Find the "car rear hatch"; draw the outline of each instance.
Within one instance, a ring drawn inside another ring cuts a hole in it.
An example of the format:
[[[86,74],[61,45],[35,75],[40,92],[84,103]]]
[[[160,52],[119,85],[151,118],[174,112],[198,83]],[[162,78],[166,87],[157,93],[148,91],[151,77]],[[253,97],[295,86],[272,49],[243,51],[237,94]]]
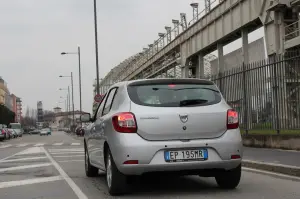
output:
[[[227,112],[230,107],[222,99],[220,92],[212,82],[204,80],[188,79],[155,79],[135,82],[128,84],[128,93],[131,100],[131,112],[135,114],[138,129],[137,133],[146,140],[173,140],[206,139],[215,138],[221,136],[227,129]]]

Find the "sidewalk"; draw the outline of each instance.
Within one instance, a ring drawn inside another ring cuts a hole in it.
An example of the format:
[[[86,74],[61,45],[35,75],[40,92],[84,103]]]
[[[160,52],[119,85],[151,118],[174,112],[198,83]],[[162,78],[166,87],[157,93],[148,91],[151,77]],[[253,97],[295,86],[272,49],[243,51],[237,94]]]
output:
[[[293,151],[277,149],[256,148],[244,147],[243,166],[257,169],[280,173],[288,175],[291,175],[300,177],[300,151]]]

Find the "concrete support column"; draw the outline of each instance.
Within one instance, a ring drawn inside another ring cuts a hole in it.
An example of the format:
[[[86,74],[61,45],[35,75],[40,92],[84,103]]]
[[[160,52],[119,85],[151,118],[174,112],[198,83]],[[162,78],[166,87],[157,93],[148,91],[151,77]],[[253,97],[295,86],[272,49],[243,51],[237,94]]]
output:
[[[223,44],[219,43],[217,44],[218,58],[218,73],[220,73],[224,72],[225,68],[224,61]]]
[[[204,56],[201,52],[198,56],[198,58],[196,68],[196,78],[204,78]]]
[[[247,64],[249,63],[249,52],[248,37],[248,33],[247,29],[243,29],[242,32],[242,51],[243,61],[246,65]]]

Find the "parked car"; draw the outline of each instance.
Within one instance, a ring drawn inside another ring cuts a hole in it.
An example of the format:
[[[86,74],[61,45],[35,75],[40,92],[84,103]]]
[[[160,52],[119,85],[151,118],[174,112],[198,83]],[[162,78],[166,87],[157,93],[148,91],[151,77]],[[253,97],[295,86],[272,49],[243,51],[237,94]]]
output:
[[[29,134],[40,134],[40,130],[39,129],[35,129],[31,131],[30,130]]]
[[[18,136],[17,132],[13,129],[9,129],[7,130],[11,133],[12,137],[13,138],[17,138]]]
[[[6,139],[7,138],[7,134],[6,129],[5,130],[6,125],[0,124],[0,141],[2,141]]]
[[[23,132],[23,131],[22,127],[20,123],[10,123],[9,127],[13,129],[15,130],[13,131],[17,131],[16,132],[20,138],[21,136],[22,138]]]
[[[130,176],[137,176],[154,172],[169,172],[173,174],[197,175],[203,177],[215,177],[217,183],[221,188],[233,189],[239,184],[241,175],[241,163],[243,151],[241,135],[239,130],[238,113],[227,104],[216,85],[212,81],[195,79],[152,79],[148,80],[138,80],[118,83],[113,85],[100,103],[95,115],[92,119],[89,113],[81,116],[81,122],[92,122],[85,131],[84,141],[85,159],[85,172],[88,177],[97,175],[99,169],[105,171],[108,190],[111,195],[118,195],[126,192],[126,183]]]

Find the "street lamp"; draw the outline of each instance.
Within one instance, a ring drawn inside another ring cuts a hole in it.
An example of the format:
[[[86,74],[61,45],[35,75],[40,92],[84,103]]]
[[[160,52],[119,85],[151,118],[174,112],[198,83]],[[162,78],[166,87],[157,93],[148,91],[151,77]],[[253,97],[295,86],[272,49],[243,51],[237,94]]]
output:
[[[99,81],[99,67],[98,50],[98,41],[97,24],[97,7],[96,0],[94,0],[94,22],[95,38],[95,47],[96,63],[96,81],[97,79],[96,86],[96,92],[98,96],[100,93],[99,88],[100,90]]]
[[[65,112],[68,112],[68,94],[66,98],[61,96],[60,95],[60,99],[66,100],[65,101]]]
[[[71,76],[63,76],[61,75],[58,77],[62,78],[66,77],[71,78],[72,93],[72,102],[73,116],[73,125],[75,125],[75,121],[74,108],[74,96],[73,81],[73,74],[71,71]],[[62,90],[61,88],[60,90]]]
[[[68,106],[67,104],[68,110],[66,111],[70,112],[71,110],[70,106],[71,108],[70,97],[71,99],[70,94],[70,90],[68,85],[68,88],[63,89],[61,88],[58,90],[66,90],[68,92],[67,95],[67,102]]]
[[[81,85],[81,57],[80,50],[80,46],[78,46],[77,51],[78,52],[62,52],[61,55],[75,54],[78,55],[78,59],[79,75],[79,96],[80,94],[79,98],[80,97],[79,101],[80,99],[80,116],[82,112],[82,100]],[[82,126],[82,123],[81,124]]]

